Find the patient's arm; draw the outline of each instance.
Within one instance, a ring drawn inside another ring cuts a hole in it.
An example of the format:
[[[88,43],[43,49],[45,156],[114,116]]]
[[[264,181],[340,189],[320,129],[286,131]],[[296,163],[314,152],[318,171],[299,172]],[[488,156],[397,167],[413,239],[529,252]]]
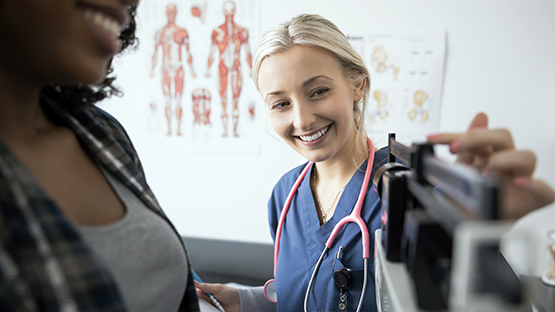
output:
[[[452,153],[457,154],[457,161],[473,166],[485,175],[495,172],[501,175],[503,182],[501,217],[511,219],[520,218],[529,212],[549,204],[555,200],[555,192],[546,182],[532,177],[536,164],[536,155],[531,151],[515,149],[514,143],[510,132],[506,129],[487,129],[488,121],[486,114],[479,113],[474,118],[466,133],[445,133],[430,135],[427,140],[431,143],[448,144]]]

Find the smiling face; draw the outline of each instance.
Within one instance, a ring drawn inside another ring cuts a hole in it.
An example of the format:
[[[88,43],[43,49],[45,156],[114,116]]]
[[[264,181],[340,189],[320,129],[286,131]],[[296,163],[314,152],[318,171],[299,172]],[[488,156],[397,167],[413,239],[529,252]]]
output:
[[[4,0],[0,12],[0,36],[3,42],[3,47],[0,51],[0,70],[12,78],[32,84],[43,84],[51,82],[59,84],[67,84],[82,83],[86,84],[97,83],[105,77],[109,61],[122,48],[118,38],[120,31],[129,20],[127,6],[137,2],[137,0],[88,0],[84,1],[68,0],[47,1],[41,0]]]
[[[355,88],[346,80],[333,56],[323,50],[307,46],[297,45],[288,51],[268,56],[261,63],[258,78],[259,89],[263,97],[271,125],[278,135],[294,149],[308,159],[315,162],[351,160],[355,139],[356,127],[354,122],[353,109],[354,102],[359,101],[362,97],[362,88]]]

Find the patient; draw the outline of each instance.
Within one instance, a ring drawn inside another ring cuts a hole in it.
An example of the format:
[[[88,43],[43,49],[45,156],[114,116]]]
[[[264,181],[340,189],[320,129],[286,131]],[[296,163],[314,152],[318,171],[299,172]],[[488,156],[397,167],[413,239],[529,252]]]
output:
[[[112,57],[135,43],[135,14],[138,0],[90,0],[84,1],[0,0],[0,34],[4,48],[0,49],[0,311],[198,311],[198,300],[192,280],[188,256],[181,238],[162,210],[147,183],[137,154],[123,127],[113,117],[93,105],[103,99],[119,92],[113,84],[115,78],[110,74]]]

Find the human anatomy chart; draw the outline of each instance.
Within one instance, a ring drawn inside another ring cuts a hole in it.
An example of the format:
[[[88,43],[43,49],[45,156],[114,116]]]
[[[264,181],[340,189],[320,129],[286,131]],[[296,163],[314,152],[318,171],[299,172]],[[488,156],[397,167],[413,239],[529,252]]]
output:
[[[253,49],[259,37],[259,0],[164,1],[158,0],[142,0],[138,15],[138,35],[141,40],[140,51],[146,55],[145,63],[149,65],[144,84],[144,107],[148,108],[145,118],[146,134],[149,147],[157,150],[226,153],[231,152],[255,152],[259,149],[261,133],[260,119],[255,104],[260,99],[251,78]]]
[[[365,36],[365,43],[363,49],[364,60],[370,70],[371,82],[371,93],[369,99],[368,106],[367,131],[377,141],[383,143],[387,141],[387,133],[395,132],[399,141],[407,143],[424,140],[426,135],[438,131],[445,58],[445,31],[404,34],[372,34]]]

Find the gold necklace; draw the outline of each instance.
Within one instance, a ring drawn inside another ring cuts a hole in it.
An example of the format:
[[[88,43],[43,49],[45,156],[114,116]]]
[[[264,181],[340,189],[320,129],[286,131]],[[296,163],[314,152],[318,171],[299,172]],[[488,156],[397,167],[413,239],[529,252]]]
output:
[[[316,191],[315,184],[316,177],[315,174],[315,170],[313,170],[312,179],[312,188],[314,191],[314,196],[318,207],[322,213],[322,220],[320,220],[320,225],[324,224],[327,220],[327,215],[330,211],[334,205],[337,200],[339,195],[345,188],[348,183],[348,182],[338,191],[328,209],[324,210],[320,204],[319,201]]]

